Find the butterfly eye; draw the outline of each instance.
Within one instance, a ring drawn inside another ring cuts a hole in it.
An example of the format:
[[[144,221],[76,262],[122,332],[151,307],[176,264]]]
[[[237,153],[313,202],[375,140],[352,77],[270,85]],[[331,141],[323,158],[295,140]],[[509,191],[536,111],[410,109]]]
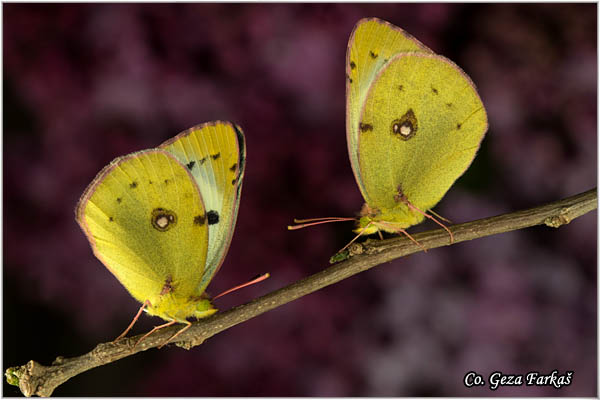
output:
[[[391,129],[393,134],[398,136],[401,139],[405,141],[411,138],[415,135],[418,128],[417,120],[412,109],[409,109],[402,117],[393,121]]]
[[[164,232],[175,226],[177,222],[177,218],[176,214],[172,211],[161,208],[157,208],[152,211],[151,220],[152,226],[159,231]]]

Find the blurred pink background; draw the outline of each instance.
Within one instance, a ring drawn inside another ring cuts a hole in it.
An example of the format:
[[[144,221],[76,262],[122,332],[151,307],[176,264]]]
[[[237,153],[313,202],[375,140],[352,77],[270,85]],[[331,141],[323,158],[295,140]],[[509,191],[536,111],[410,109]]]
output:
[[[229,254],[209,288],[212,295],[268,270],[272,279],[216,301],[225,310],[328,267],[328,258],[352,239],[351,224],[339,223],[289,233],[285,227],[296,217],[353,216],[363,204],[346,151],[344,65],[348,36],[359,18],[376,16],[402,27],[433,50],[457,62],[475,81],[488,112],[490,128],[475,162],[435,209],[455,222],[464,222],[543,204],[593,188],[597,180],[597,13],[595,4],[409,4],[71,4],[65,5],[3,4],[3,22],[4,336],[4,368],[35,360],[47,365],[57,356],[77,356],[119,335],[140,306],[94,256],[72,212],[80,194],[100,169],[117,156],[154,146],[195,124],[220,118],[242,125],[247,141],[247,168],[237,226]],[[421,253],[380,266],[229,329],[189,352],[175,347],[147,351],[78,376],[57,389],[59,396],[596,396],[597,384],[597,215],[595,211],[559,229],[536,227]],[[513,374],[574,370],[572,385],[559,390],[549,387],[464,388],[463,377],[471,369],[486,377],[495,370]],[[133,332],[143,333],[162,320],[143,317]],[[4,396],[19,395],[18,389],[4,384]],[[426,222],[410,231],[436,228]]]

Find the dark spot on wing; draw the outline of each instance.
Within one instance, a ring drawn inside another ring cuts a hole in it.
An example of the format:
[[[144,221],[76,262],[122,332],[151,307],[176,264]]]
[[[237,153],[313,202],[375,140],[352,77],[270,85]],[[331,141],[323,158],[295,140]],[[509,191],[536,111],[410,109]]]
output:
[[[136,181],[133,181],[130,185],[129,184],[130,188],[135,189],[133,188],[137,188],[138,184]]]
[[[355,69],[356,68],[356,64],[352,61],[350,63],[350,67],[351,69]]]
[[[166,179],[165,178],[164,183],[168,185],[170,183],[170,179]]]
[[[360,124],[359,122],[359,128],[361,132],[372,131],[373,131],[373,125],[371,124],[365,124],[361,122]]]
[[[242,131],[239,126],[234,124],[233,126],[236,134],[238,145],[238,158],[239,156],[238,174],[236,178],[232,180],[232,185],[234,185],[241,180],[244,173],[246,160],[245,151],[245,139]],[[241,184],[237,186],[237,198],[239,198],[241,191],[242,186]]]
[[[235,163],[228,169],[231,169],[229,170],[233,172],[235,171],[237,167],[237,163]]]
[[[446,105],[449,109],[450,108],[454,105],[451,103],[446,103]]]
[[[186,167],[191,171],[193,168],[195,164],[195,161],[190,161],[187,165],[186,163]]]
[[[203,158],[199,160],[199,164],[202,165],[204,164],[207,158],[208,157],[203,157]]]
[[[431,88],[433,93],[437,95],[438,94],[438,90],[436,88],[432,87]]]
[[[122,202],[122,198],[119,197],[116,199],[117,203],[121,203]]]
[[[404,89],[403,85],[399,85],[398,87],[399,91],[403,91]]]
[[[211,157],[213,160],[217,160],[220,156],[220,152],[218,153],[217,153],[213,155],[211,155]]]
[[[212,210],[207,213],[208,224],[210,225],[217,224],[219,221],[219,215],[217,211],[213,210]]]
[[[238,153],[239,157],[239,174],[242,175],[245,168],[245,140],[244,136],[240,127],[234,124],[234,128],[236,135],[238,143],[239,151]]]
[[[149,184],[153,184],[153,181],[151,180],[149,180]]]
[[[206,215],[199,215],[194,217],[194,225],[202,225],[204,224],[206,219]]]
[[[456,125],[457,129],[461,129],[462,125],[461,123],[457,123],[457,127]]]
[[[109,221],[112,222],[114,221],[113,217],[109,217]]]
[[[372,51],[370,51],[369,54],[371,57],[371,58],[376,59],[378,56],[378,54],[377,54]]]

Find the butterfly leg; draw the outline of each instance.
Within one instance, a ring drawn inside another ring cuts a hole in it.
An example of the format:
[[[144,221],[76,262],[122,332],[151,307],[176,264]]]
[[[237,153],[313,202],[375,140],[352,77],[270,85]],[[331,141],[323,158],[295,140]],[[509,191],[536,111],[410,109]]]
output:
[[[409,239],[420,247],[421,247],[424,252],[427,252],[427,248],[424,246],[410,235],[406,230],[398,228],[397,230],[398,232],[403,234],[409,238]]]
[[[125,330],[124,332],[120,334],[117,338],[113,340],[113,343],[119,340],[125,336],[131,329],[140,316],[145,307],[151,305],[148,299],[142,305],[135,316],[130,324]]]
[[[347,248],[363,234],[366,230],[372,223],[373,222],[369,222],[351,241],[349,243],[336,253],[337,254],[341,253],[343,251]]]
[[[432,210],[431,209],[427,211],[432,214],[434,216],[450,224],[452,224],[452,221],[438,214]]]
[[[394,198],[396,202],[401,202],[405,204],[408,208],[421,214],[425,217],[430,219],[448,232],[450,236],[450,244],[454,241],[453,235],[449,228],[447,227],[432,216],[428,214],[412,204],[407,197],[403,192],[401,186],[398,186],[398,191]],[[439,218],[449,222],[448,220],[438,215]],[[433,214],[437,215],[434,213],[430,210]]]
[[[415,239],[405,230],[397,227],[392,224],[383,222],[379,222],[378,224],[382,226],[386,227],[388,232],[393,232],[397,234],[403,233],[401,234],[403,234],[407,237],[414,243],[423,249],[424,252],[427,252],[427,249],[419,242]]]
[[[178,322],[174,320],[171,321],[166,323],[158,326],[155,326],[152,330],[147,333],[135,343],[134,348],[142,341],[147,337],[156,331],[165,327],[168,327]],[[166,343],[166,342],[161,345],[161,347]]]
[[[410,202],[406,201],[406,203],[409,208],[418,212],[428,219],[430,219],[437,224],[447,231],[450,236],[450,242],[451,244],[454,240],[453,235],[449,228],[439,221],[434,217],[421,210],[410,203]]]
[[[179,321],[186,324],[186,326],[177,332],[157,348],[159,349],[161,348],[170,342],[174,339],[192,326],[192,323],[189,321],[185,320],[183,321]],[[177,321],[171,321],[174,323]]]

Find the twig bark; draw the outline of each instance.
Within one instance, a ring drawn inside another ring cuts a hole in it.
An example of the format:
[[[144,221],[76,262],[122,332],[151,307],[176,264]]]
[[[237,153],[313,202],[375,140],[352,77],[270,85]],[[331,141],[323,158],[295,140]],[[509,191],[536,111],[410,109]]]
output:
[[[315,274],[245,304],[196,322],[180,336],[176,345],[188,349],[201,344],[207,339],[220,332],[265,312],[378,265],[422,250],[423,249],[403,236],[382,241],[369,240],[362,244],[356,244],[350,250],[349,259],[331,266]],[[90,352],[81,356],[70,358],[58,357],[51,366],[44,366],[32,360],[23,366],[8,368],[5,373],[8,382],[19,387],[24,395],[50,396],[57,387],[71,378],[85,371],[160,345],[181,327],[175,326],[156,332],[134,348],[133,346],[142,335],[122,339],[115,343],[100,343]],[[453,244],[474,239],[542,224],[557,228],[597,208],[597,190],[593,189],[584,193],[545,205],[530,209],[479,220],[450,227],[454,236]],[[450,236],[442,228],[413,235],[415,239],[428,249],[450,245]]]

